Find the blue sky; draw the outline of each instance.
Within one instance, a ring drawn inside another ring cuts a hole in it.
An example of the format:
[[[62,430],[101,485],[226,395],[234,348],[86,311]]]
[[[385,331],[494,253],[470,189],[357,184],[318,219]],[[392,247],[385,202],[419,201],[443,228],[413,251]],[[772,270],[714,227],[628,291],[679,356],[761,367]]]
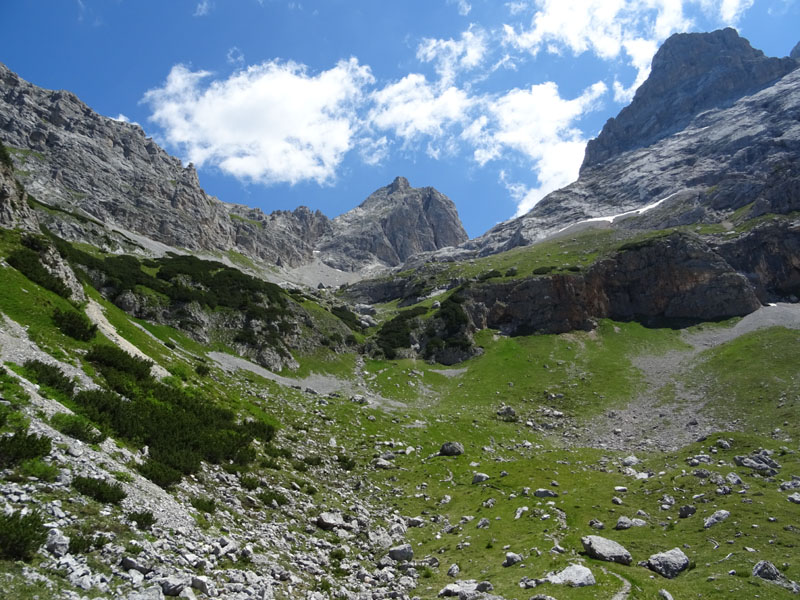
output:
[[[415,186],[434,186],[454,200],[470,237],[480,234],[498,222],[527,211],[542,195],[575,179],[585,143],[629,101],[659,44],[674,31],[705,31],[731,25],[769,56],[786,56],[800,38],[800,0],[402,0],[300,0],[5,0],[0,9],[5,34],[0,39],[0,60],[24,78],[42,87],[71,90],[98,113],[135,122],[170,152],[197,166],[202,187],[224,201],[256,206],[267,212],[305,205],[333,217],[358,205],[368,194],[402,174]]]

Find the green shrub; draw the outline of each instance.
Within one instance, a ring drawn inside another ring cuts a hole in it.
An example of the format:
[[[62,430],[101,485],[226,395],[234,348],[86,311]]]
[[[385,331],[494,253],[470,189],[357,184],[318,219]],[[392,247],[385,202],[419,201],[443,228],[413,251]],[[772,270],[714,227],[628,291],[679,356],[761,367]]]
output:
[[[506,271],[505,276],[506,277],[512,277],[517,275],[518,271],[517,267],[513,266]]]
[[[344,549],[340,548],[336,548],[331,551],[329,555],[331,560],[336,560],[340,561],[346,557],[346,553]]]
[[[47,537],[47,532],[43,526],[43,520],[38,512],[30,512],[26,516],[18,512],[11,515],[0,514],[0,558],[12,560],[19,560],[28,561],[32,559],[34,554],[44,543]]]
[[[117,346],[104,344],[93,346],[87,354],[85,359],[99,366],[103,372],[103,368],[116,370],[116,371],[129,374],[139,381],[146,381],[151,379],[151,373],[152,361],[129,354]]]
[[[195,368],[195,371],[199,376],[204,377],[208,376],[210,374],[211,370],[209,366],[203,363],[198,363]]]
[[[0,164],[10,169],[14,167],[12,158],[6,147],[0,142]]]
[[[66,335],[80,341],[90,341],[95,335],[97,331],[97,325],[93,324],[85,315],[74,310],[63,310],[56,308],[52,316],[54,322],[59,329]]]
[[[93,536],[83,531],[72,532],[69,537],[69,553],[73,555],[82,554],[86,554],[92,551],[95,546],[95,540]]]
[[[10,436],[0,437],[0,468],[12,467],[26,460],[33,459],[45,456],[49,454],[52,448],[52,443],[50,438],[27,433],[27,431],[18,431]]]
[[[555,266],[540,266],[542,267],[538,267],[533,270],[533,274],[537,275],[541,275],[548,274],[557,269],[556,268]]]
[[[197,510],[203,513],[207,513],[212,514],[216,511],[216,501],[209,497],[195,497],[190,500],[191,505]]]
[[[351,471],[355,468],[356,462],[353,458],[346,455],[339,455],[337,458],[337,462],[342,469],[346,471]]]
[[[396,316],[382,325],[377,334],[377,343],[388,359],[393,359],[397,356],[396,348],[408,348],[411,343],[410,337],[411,333],[411,320],[424,314],[429,310],[425,307],[419,306],[401,312]]]
[[[145,477],[162,488],[167,489],[181,481],[182,475],[179,471],[154,459],[150,459],[138,467],[139,472]]]
[[[46,386],[69,397],[73,395],[75,387],[75,383],[62,372],[59,367],[37,360],[27,360],[22,366],[27,377],[38,384]]]
[[[102,442],[107,437],[92,425],[85,417],[76,414],[62,413],[55,413],[50,420],[50,424],[57,430],[66,435],[90,444],[94,444]]]
[[[496,269],[493,269],[489,271],[481,274],[478,278],[479,281],[485,281],[492,278],[501,277],[502,273]]]
[[[294,470],[300,472],[307,472],[309,467],[304,461],[300,460],[294,460],[290,462]]]
[[[258,498],[268,507],[273,506],[273,500],[278,506],[282,506],[287,504],[289,500],[285,495],[280,492],[273,490],[268,490],[262,492],[258,494]]]
[[[53,482],[58,476],[59,472],[59,468],[54,465],[45,462],[40,458],[32,458],[21,463],[18,469],[19,475],[26,477],[34,477],[42,481],[49,482]]]
[[[77,491],[94,499],[102,503],[119,504],[127,495],[119,483],[109,483],[103,480],[80,476],[73,477],[72,485]]]
[[[304,463],[310,466],[320,466],[322,463],[322,458],[317,455],[308,455],[302,459]]]
[[[351,311],[345,306],[336,306],[331,309],[331,313],[341,320],[351,329],[355,331],[361,331],[362,329],[361,324],[356,314]]]
[[[256,489],[260,486],[260,482],[259,478],[252,475],[242,475],[240,478],[240,482],[242,486],[248,491],[252,491]]]
[[[38,253],[25,246],[14,251],[7,257],[6,262],[24,275],[33,282],[65,298],[69,298],[71,295],[69,288],[59,279],[46,270],[42,264]]]
[[[155,517],[151,511],[137,511],[127,514],[129,520],[136,523],[137,527],[142,530],[149,530],[155,522]]]

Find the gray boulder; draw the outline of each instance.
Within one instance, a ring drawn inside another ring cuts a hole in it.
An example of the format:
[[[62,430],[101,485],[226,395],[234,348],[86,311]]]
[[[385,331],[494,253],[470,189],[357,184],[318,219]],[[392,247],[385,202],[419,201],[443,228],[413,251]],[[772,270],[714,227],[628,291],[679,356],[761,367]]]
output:
[[[585,551],[593,558],[605,561],[618,563],[625,565],[630,565],[632,561],[632,555],[623,546],[616,542],[600,536],[592,535],[582,537],[581,541]]]
[[[402,544],[394,547],[389,550],[389,557],[396,561],[400,562],[404,562],[412,560],[414,555],[413,550],[410,544]]]
[[[472,480],[472,484],[474,484],[481,483],[490,479],[489,475],[488,475],[484,473],[475,473]]]
[[[451,442],[446,442],[440,447],[439,455],[444,456],[458,456],[464,453],[464,446],[459,442],[449,441]]]
[[[66,555],[69,551],[70,538],[66,536],[59,530],[54,528],[49,531],[45,546],[48,551],[56,557],[61,557]]]
[[[324,530],[332,530],[336,528],[345,528],[345,523],[341,513],[331,512],[322,512],[319,516],[316,521],[317,526]]]
[[[523,560],[522,556],[516,553],[511,552],[507,552],[505,556],[505,560],[502,564],[503,567],[509,567],[521,562]]]
[[[666,578],[671,579],[677,576],[689,566],[689,558],[677,547],[666,552],[654,554],[648,558],[647,567],[651,570]]]
[[[712,515],[705,519],[704,524],[704,528],[708,529],[713,526],[726,520],[730,516],[730,512],[726,510],[718,510],[712,514]]]
[[[796,504],[800,504],[800,493],[796,492],[787,497],[788,501]]]
[[[557,573],[548,575],[544,580],[557,585],[567,585],[573,587],[583,587],[595,585],[596,581],[593,574],[590,569],[582,565],[574,564],[569,566]]]

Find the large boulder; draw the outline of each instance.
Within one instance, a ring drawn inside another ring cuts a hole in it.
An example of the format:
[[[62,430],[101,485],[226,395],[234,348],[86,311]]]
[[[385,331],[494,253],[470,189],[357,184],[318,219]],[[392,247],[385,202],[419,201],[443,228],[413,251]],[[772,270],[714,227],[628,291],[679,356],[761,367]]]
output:
[[[551,583],[559,585],[568,585],[572,587],[582,587],[595,585],[596,581],[593,574],[590,569],[582,565],[574,564],[567,567],[560,572],[548,575],[545,579]]]
[[[600,536],[592,535],[582,537],[581,541],[585,551],[593,558],[605,561],[618,563],[625,565],[630,565],[632,561],[632,556],[623,546],[616,542]]]
[[[444,456],[456,456],[460,455],[464,453],[464,446],[460,442],[450,441],[445,443],[440,447],[439,455]]]
[[[668,551],[651,555],[647,562],[647,567],[651,570],[661,575],[666,578],[671,579],[677,576],[689,566],[689,560],[685,553],[676,547]]]
[[[412,560],[414,555],[413,550],[410,544],[402,544],[394,547],[389,550],[389,557],[396,561],[400,562],[404,562]]]

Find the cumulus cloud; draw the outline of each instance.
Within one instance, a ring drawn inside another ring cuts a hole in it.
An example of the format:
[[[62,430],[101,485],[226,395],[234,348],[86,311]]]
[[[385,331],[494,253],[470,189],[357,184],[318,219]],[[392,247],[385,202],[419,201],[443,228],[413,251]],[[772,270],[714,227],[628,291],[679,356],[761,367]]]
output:
[[[400,80],[374,92],[371,97],[373,104],[368,116],[369,123],[379,130],[389,130],[404,140],[405,147],[425,136],[436,138],[441,136],[447,126],[464,121],[473,101],[465,91],[454,86],[442,88],[432,84],[421,74],[410,74]]]
[[[206,71],[192,71],[184,65],[175,65],[162,86],[147,92],[142,100],[152,108],[151,120],[163,128],[166,141],[183,152],[185,159],[199,166],[211,164],[236,177],[260,183],[294,183],[310,179],[321,184],[334,178],[336,168],[353,145],[358,128],[357,106],[362,96],[364,87],[373,81],[369,67],[360,65],[356,59],[340,61],[334,68],[312,75],[298,63],[271,61],[239,71],[227,78],[207,82],[212,75]]]
[[[486,112],[465,128],[462,137],[476,146],[472,157],[481,165],[500,158],[508,150],[514,151],[527,158],[537,176],[539,185],[532,189],[516,184],[507,186],[518,203],[517,215],[524,214],[547,193],[571,183],[577,177],[587,140],[574,124],[586,113],[597,108],[599,99],[607,92],[607,86],[602,81],[589,86],[578,98],[568,99],[562,98],[555,82],[548,82],[525,89],[515,89],[489,102]]]
[[[485,31],[478,27],[470,26],[470,28],[462,33],[459,40],[426,38],[419,44],[416,57],[422,62],[433,62],[443,85],[448,85],[452,83],[460,72],[474,69],[482,63],[487,51],[487,36]]]

